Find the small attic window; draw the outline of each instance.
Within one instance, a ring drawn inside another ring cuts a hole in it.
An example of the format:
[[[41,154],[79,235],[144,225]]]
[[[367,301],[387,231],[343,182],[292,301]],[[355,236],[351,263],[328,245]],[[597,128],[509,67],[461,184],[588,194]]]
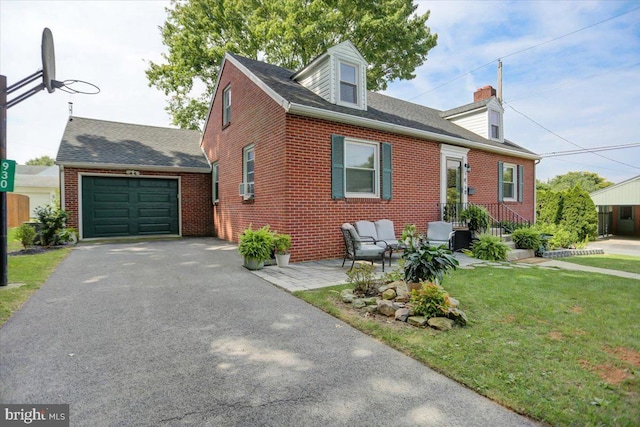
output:
[[[357,66],[343,62],[339,62],[340,97],[340,101],[345,103],[358,104]]]
[[[500,140],[500,113],[493,110],[489,110],[490,126],[490,138],[496,140]]]

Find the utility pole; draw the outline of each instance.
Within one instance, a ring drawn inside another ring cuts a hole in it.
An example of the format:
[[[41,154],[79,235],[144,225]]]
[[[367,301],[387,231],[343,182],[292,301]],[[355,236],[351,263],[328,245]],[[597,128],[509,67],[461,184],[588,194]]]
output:
[[[498,78],[497,87],[498,85],[497,92],[497,97],[498,101],[502,104],[503,97],[502,96],[502,64],[501,60],[498,60]]]

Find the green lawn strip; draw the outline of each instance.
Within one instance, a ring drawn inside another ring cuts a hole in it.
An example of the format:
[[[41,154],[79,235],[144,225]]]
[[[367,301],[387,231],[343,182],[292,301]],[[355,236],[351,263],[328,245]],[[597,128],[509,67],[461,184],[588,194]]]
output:
[[[2,326],[13,313],[20,308],[37,289],[39,289],[58,265],[70,252],[71,248],[61,248],[47,251],[43,253],[34,255],[20,255],[8,257],[8,279],[9,283],[24,283],[25,285],[19,287],[8,289],[0,289],[0,326]]]
[[[608,254],[596,255],[574,256],[560,259],[562,261],[571,262],[571,263],[588,266],[623,271],[633,273],[640,274],[640,257],[624,255]]]
[[[15,238],[16,232],[16,228],[9,228],[7,231],[7,252],[9,253],[21,250],[23,247],[21,243],[17,240]]]
[[[640,326],[634,301],[640,300],[640,288],[635,280],[595,274],[535,268],[507,270],[486,267],[473,270],[459,270],[444,281],[444,287],[461,302],[461,307],[472,321],[468,326],[443,333],[427,330],[384,326],[355,314],[341,315],[343,320],[482,394],[519,412],[554,425],[634,425],[640,417],[640,368],[617,357],[614,350],[621,347],[640,353]],[[338,295],[335,291],[345,286],[294,293],[300,297],[336,316],[334,305]],[[598,376],[598,371],[616,369],[629,378],[618,384],[609,384]]]

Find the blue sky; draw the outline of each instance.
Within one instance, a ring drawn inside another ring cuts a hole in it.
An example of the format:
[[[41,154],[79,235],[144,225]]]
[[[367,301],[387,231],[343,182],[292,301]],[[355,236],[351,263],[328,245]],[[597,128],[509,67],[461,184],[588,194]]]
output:
[[[543,129],[512,109],[516,109],[561,137],[585,148],[640,143],[640,1],[418,1],[419,11],[432,10],[428,24],[438,36],[438,46],[430,52],[427,62],[416,70],[417,77],[410,81],[392,82],[386,94],[439,109],[448,109],[471,102],[474,90],[488,84],[496,86],[497,75],[495,58],[503,58],[503,85],[505,105],[505,136],[538,154],[577,149],[574,145]],[[165,100],[161,92],[147,86],[145,60],[159,61],[163,49],[158,28],[164,22],[166,1],[106,1],[98,2],[1,0],[0,5],[0,73],[7,76],[10,84],[40,69],[40,45],[42,29],[47,26],[53,31],[58,79],[78,78],[98,84],[103,92],[96,96],[40,93],[10,109],[8,115],[8,157],[21,162],[42,155],[55,156],[68,114],[68,101],[74,102],[74,115],[102,119],[169,127],[171,119],[164,110]],[[537,178],[546,179],[570,171],[592,171],[616,183],[640,174],[640,147],[630,149],[600,152],[607,159],[591,153],[543,159],[537,168]],[[634,9],[630,13],[515,55],[509,55]],[[472,73],[467,73],[489,62],[492,63]]]

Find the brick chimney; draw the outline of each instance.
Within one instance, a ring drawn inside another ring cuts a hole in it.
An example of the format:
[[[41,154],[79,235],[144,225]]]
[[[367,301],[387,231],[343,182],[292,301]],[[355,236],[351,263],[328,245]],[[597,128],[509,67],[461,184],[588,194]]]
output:
[[[496,89],[489,85],[488,85],[478,89],[474,93],[474,102],[476,102],[487,99],[493,96],[496,96]]]

